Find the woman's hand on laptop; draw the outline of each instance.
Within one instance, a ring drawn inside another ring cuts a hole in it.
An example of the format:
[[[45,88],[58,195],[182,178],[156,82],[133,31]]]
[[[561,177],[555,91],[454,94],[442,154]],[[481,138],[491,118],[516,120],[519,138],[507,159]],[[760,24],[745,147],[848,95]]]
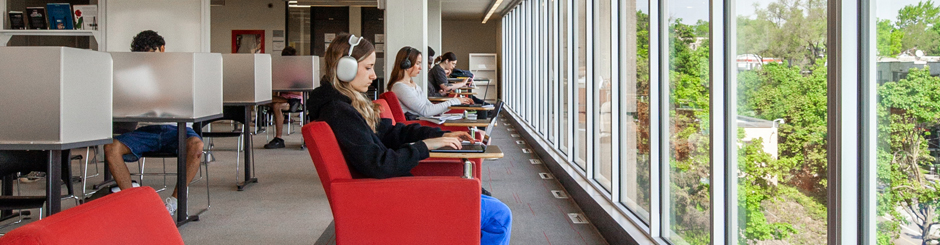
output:
[[[458,98],[462,105],[463,104],[474,104],[474,103],[471,98],[460,97]]]
[[[471,142],[475,139],[467,132],[463,131],[459,131],[457,132],[452,132],[446,133],[442,136],[445,137],[454,137],[459,139],[462,141],[471,141]]]
[[[423,140],[423,141],[430,150],[441,149],[439,148],[450,147],[454,149],[461,149],[462,144],[459,138],[455,137],[446,137],[446,134],[445,137],[432,138]]]

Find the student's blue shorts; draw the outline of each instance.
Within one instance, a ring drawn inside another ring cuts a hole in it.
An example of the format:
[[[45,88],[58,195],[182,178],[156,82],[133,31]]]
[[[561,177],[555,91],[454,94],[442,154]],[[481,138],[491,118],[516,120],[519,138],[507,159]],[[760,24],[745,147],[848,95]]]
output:
[[[152,125],[139,128],[134,131],[114,137],[114,139],[119,141],[130,149],[131,153],[123,156],[124,161],[129,162],[137,161],[143,153],[153,152],[168,153],[178,153],[178,143],[177,126],[163,125]],[[193,137],[199,137],[192,128],[187,127],[187,139]]]

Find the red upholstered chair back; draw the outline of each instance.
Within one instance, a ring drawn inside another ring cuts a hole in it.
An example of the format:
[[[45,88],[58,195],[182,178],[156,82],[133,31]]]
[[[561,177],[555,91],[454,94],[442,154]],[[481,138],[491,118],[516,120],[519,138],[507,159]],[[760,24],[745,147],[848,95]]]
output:
[[[0,238],[0,244],[16,244],[20,245],[47,244],[68,244],[72,245],[109,244],[184,244],[179,232],[174,222],[157,193],[151,188],[146,186],[124,190],[66,210],[41,220],[35,221],[10,232]]]
[[[327,122],[317,121],[306,124],[302,129],[302,133],[309,153],[317,171],[323,187],[330,202],[332,202],[330,183],[336,180],[347,179],[352,179],[351,174],[343,156],[334,134]]]
[[[378,104],[381,106],[381,110],[380,117],[384,119],[385,118],[391,119],[392,123],[392,125],[395,125],[397,120],[395,119],[391,110],[388,102],[384,99],[377,99],[379,100],[374,100],[373,102]]]
[[[401,107],[400,102],[397,96],[394,92],[389,91],[381,94],[380,97],[381,99],[385,99],[389,106],[396,122],[403,122],[407,121],[403,110]]]

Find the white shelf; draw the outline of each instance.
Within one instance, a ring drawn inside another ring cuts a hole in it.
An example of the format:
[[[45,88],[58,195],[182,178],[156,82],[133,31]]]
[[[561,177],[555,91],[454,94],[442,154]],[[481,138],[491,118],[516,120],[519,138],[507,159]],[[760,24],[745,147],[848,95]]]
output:
[[[96,30],[34,30],[0,30],[0,46],[6,46],[10,39],[14,36],[87,36],[94,37],[96,42],[99,42],[100,31]]]

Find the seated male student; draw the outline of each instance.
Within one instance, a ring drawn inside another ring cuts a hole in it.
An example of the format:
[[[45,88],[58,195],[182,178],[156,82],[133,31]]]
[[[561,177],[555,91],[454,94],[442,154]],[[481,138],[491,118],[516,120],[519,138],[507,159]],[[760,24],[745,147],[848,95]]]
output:
[[[451,52],[448,52],[435,59],[435,63],[440,62],[429,71],[430,82],[428,84],[428,91],[429,97],[441,97],[446,93],[467,85],[470,78],[464,80],[460,82],[452,83],[448,84],[447,77],[450,71],[456,68],[457,62],[457,58],[455,54]],[[484,104],[484,101],[474,96],[469,97],[477,104]]]
[[[113,143],[105,145],[104,149],[107,162],[110,171],[119,188],[112,188],[112,192],[139,186],[136,183],[132,183],[129,171],[125,163],[137,161],[144,153],[157,152],[165,152],[178,153],[178,129],[176,124],[147,124],[141,123],[141,127],[131,132],[114,137]],[[189,125],[186,129],[187,162],[186,163],[187,179],[186,183],[190,183],[198,171],[203,148],[203,143],[201,139]],[[165,52],[165,40],[154,31],[148,30],[140,33],[134,37],[131,46],[132,52]],[[166,209],[173,215],[177,209],[177,190],[174,190],[173,194],[165,200]]]
[[[290,109],[290,111],[295,111],[295,107],[299,107],[302,103],[303,98],[302,94],[294,92],[280,92],[272,96],[272,102],[269,106],[272,108],[275,128],[275,137],[268,143],[264,145],[264,149],[270,149],[285,148],[285,141],[282,139],[283,131],[283,127],[285,119],[284,114],[282,110]],[[281,54],[283,56],[292,56],[296,55],[296,50],[292,47],[285,47]]]

